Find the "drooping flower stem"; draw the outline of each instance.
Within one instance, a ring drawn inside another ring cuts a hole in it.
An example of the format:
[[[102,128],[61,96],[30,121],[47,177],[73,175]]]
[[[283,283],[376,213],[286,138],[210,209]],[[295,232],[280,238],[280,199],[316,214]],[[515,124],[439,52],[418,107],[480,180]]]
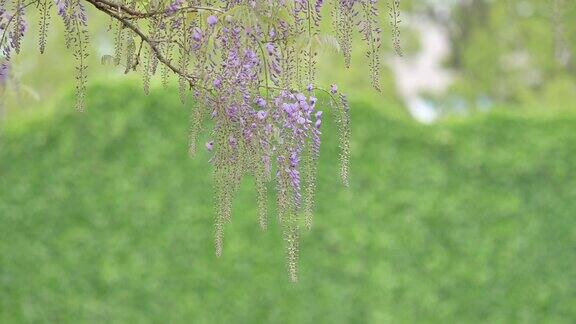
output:
[[[111,28],[115,42],[113,55],[103,56],[102,61],[124,66],[124,73],[141,72],[144,92],[151,91],[151,81],[160,64],[163,84],[168,84],[172,76],[176,79],[182,104],[190,107],[189,154],[195,156],[199,147],[207,147],[213,169],[215,206],[214,227],[215,254],[219,256],[223,254],[225,226],[232,220],[232,203],[243,179],[252,178],[256,188],[257,222],[262,230],[269,228],[268,205],[269,183],[275,183],[278,218],[284,238],[288,272],[291,281],[298,281],[298,252],[301,226],[310,229],[313,223],[314,198],[322,132],[323,112],[315,94],[326,93],[329,99],[327,105],[338,127],[340,150],[340,175],[344,184],[348,186],[350,125],[348,101],[335,84],[326,89],[315,84],[317,56],[324,43],[319,32],[325,0],[292,0],[270,1],[237,0],[218,2],[207,0],[163,0],[159,1],[111,0],[16,0],[0,0],[0,57],[2,64],[20,50],[20,43],[26,29],[26,8],[36,3],[40,6],[40,53],[45,51],[51,1],[65,26],[65,43],[73,52],[76,63],[77,110],[83,111],[86,88],[88,48],[87,16],[84,7],[87,3],[112,20]],[[356,26],[368,48],[367,55],[373,87],[379,88],[380,29],[377,18],[377,4],[375,0],[331,0],[335,47],[343,49],[345,67],[350,65],[352,34]],[[196,143],[204,130],[211,138],[203,146]],[[6,80],[3,64],[1,79]]]

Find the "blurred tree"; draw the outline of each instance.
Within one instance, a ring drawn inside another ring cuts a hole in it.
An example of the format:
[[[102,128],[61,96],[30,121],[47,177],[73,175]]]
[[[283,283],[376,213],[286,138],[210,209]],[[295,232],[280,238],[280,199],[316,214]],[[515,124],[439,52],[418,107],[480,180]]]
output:
[[[534,0],[494,1],[480,0],[460,1],[453,9],[453,23],[449,28],[453,42],[453,56],[449,64],[461,72],[461,80],[460,91],[470,99],[479,93],[490,96],[494,101],[516,103],[524,101],[528,93],[540,91],[555,80],[568,77],[573,80],[576,75],[574,67],[573,54],[576,49],[576,24],[570,22],[576,21],[576,5],[559,0],[546,1]]]

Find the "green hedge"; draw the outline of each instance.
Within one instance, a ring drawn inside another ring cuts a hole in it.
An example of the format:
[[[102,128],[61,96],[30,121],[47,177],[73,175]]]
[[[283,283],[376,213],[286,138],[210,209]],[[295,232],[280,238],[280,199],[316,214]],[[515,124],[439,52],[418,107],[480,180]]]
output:
[[[50,117],[23,122],[13,119],[0,140],[0,323],[38,322],[213,323],[513,323],[576,322],[576,117],[540,119],[496,114],[428,127],[388,118],[374,109],[353,104],[352,183],[348,191],[340,186],[337,174],[337,139],[333,126],[326,129],[322,151],[317,213],[313,230],[302,235],[300,283],[293,285],[288,282],[278,224],[274,220],[268,232],[259,232],[253,190],[248,180],[236,201],[232,223],[226,228],[224,256],[217,260],[213,254],[211,174],[205,151],[195,161],[187,158],[186,145],[189,110],[180,105],[176,95],[159,93],[144,98],[139,89],[126,86],[115,88],[101,86],[90,89],[86,114],[77,114],[64,107]]]

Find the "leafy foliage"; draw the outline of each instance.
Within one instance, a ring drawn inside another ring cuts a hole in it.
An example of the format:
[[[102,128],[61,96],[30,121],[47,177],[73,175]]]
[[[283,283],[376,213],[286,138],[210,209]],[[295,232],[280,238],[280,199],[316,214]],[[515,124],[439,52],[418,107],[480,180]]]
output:
[[[292,286],[278,269],[284,262],[277,250],[282,248],[281,227],[271,218],[267,233],[259,234],[253,216],[257,211],[251,181],[242,181],[234,206],[235,218],[227,239],[227,257],[216,259],[210,249],[213,205],[205,190],[211,185],[208,151],[200,151],[196,160],[190,161],[185,153],[188,112],[180,108],[177,96],[157,91],[146,98],[131,95],[140,88],[114,85],[89,88],[85,115],[60,110],[53,115],[28,121],[14,117],[2,134],[0,150],[0,236],[4,244],[0,244],[0,323],[49,322],[298,323],[512,323],[516,322],[569,323],[576,321],[574,280],[576,276],[574,243],[576,202],[576,131],[576,118],[573,114],[546,119],[497,114],[429,127],[385,117],[378,108],[352,102],[355,125],[351,157],[354,176],[347,191],[336,189],[339,151],[336,141],[324,142],[318,172],[318,216],[314,233],[302,232],[301,241],[306,247],[301,256],[300,285]],[[338,130],[329,122],[323,130],[325,136],[336,136]]]

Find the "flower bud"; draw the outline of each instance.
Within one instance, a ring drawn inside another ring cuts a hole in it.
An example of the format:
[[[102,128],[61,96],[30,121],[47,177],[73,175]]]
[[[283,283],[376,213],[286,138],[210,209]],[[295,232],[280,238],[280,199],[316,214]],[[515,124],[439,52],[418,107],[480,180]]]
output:
[[[207,22],[210,27],[214,27],[218,21],[218,18],[216,16],[212,15],[207,18]]]

